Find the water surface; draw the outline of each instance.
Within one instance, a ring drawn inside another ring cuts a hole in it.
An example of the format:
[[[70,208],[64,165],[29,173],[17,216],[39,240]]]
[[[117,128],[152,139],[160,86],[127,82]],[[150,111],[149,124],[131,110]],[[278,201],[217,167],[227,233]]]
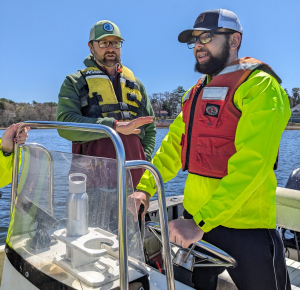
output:
[[[284,187],[290,174],[295,168],[300,167],[300,152],[299,148],[300,144],[300,130],[290,130],[283,133],[280,146],[279,167],[277,171],[275,171],[278,182],[278,186]],[[71,142],[64,139],[59,136],[56,130],[50,129],[46,130],[40,129],[42,130],[31,130],[27,142],[35,142],[44,145],[50,150],[66,152],[71,152]],[[4,244],[9,222],[10,194],[11,186],[9,185],[4,188],[0,189],[2,196],[0,200],[0,244]],[[165,184],[166,196],[179,195],[183,194],[184,185],[187,173],[180,170],[178,173],[177,177]],[[158,129],[155,151],[156,152],[161,142],[167,133],[169,129]],[[0,135],[1,137],[4,131],[0,129]]]

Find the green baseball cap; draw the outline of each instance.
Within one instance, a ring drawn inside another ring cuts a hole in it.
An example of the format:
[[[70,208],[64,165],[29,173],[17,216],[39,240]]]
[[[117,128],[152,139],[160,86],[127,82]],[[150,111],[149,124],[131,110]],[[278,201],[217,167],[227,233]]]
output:
[[[99,40],[107,36],[115,36],[121,39],[121,40],[125,40],[121,37],[121,33],[120,30],[117,25],[110,21],[106,20],[102,20],[98,22],[94,24],[95,25],[91,28],[90,33],[89,41],[95,40]]]

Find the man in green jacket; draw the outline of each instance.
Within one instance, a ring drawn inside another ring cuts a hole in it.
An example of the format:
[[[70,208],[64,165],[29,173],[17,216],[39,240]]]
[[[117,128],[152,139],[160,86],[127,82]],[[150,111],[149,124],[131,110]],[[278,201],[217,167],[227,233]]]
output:
[[[143,84],[128,68],[121,64],[121,47],[124,40],[117,25],[107,20],[103,20],[96,23],[91,29],[88,43],[91,53],[83,62],[87,68],[67,76],[60,90],[57,113],[57,121],[101,124],[113,128],[119,133],[124,145],[127,160],[138,160],[142,159],[150,161],[154,150],[156,130],[154,122],[154,114]],[[72,149],[73,153],[100,157],[115,158],[115,149],[111,140],[105,134],[59,130],[61,136],[73,142]],[[131,170],[134,188],[138,182],[144,170]]]
[[[91,53],[84,61],[85,69],[67,76],[61,87],[58,100],[57,121],[68,122],[102,124],[110,127],[116,130],[122,139],[127,160],[151,160],[155,144],[156,131],[153,111],[145,89],[141,81],[126,67],[121,62],[121,47],[124,40],[117,25],[107,20],[103,20],[96,23],[91,30],[88,45]],[[107,170],[97,162],[95,166],[85,169],[83,173],[87,174],[87,192],[89,196],[89,225],[99,226],[102,218],[95,213],[102,215],[117,215],[115,209],[103,209],[103,205],[116,203],[116,194],[110,194],[115,191],[117,180],[117,174],[114,167]],[[72,131],[58,130],[60,136],[72,141],[72,153],[77,154],[115,159],[116,155],[115,148],[111,139],[104,134]],[[133,186],[135,188],[144,172],[141,168],[131,170]],[[71,172],[77,172],[76,162],[73,157]],[[116,230],[115,226],[110,226],[112,230]],[[110,201],[104,202],[107,197]],[[116,216],[111,218],[116,221]]]
[[[1,139],[0,140],[0,173],[1,171],[0,180],[0,188],[5,186],[11,182],[12,178],[13,155],[14,147],[14,142],[18,144],[23,144],[26,140],[28,136],[29,127],[26,127],[17,137],[16,134],[18,128],[18,124],[13,124],[8,128],[7,128],[3,134]]]
[[[227,270],[239,290],[282,290],[291,289],[289,278],[285,265],[283,245],[276,228],[276,206],[275,195],[277,183],[274,171],[281,135],[290,117],[289,101],[285,92],[280,85],[281,80],[269,66],[260,61],[247,57],[238,59],[238,53],[241,43],[243,31],[239,19],[233,12],[223,9],[203,11],[196,20],[193,28],[180,33],[178,39],[193,49],[196,60],[195,71],[203,74],[196,85],[187,92],[183,99],[183,110],[170,127],[169,131],[151,162],[160,170],[164,183],[175,177],[181,167],[189,172],[185,185],[183,205],[185,209],[184,218],[169,222],[170,240],[186,248],[196,241],[203,239],[215,245],[233,256],[238,261],[238,268]],[[203,268],[196,267],[193,272],[192,280],[196,289],[215,290],[217,286],[218,274],[225,270],[219,267]],[[145,172],[137,187],[139,191],[135,193],[138,208],[143,203],[145,207],[144,215],[149,205],[149,198],[156,193],[155,183],[149,172]]]

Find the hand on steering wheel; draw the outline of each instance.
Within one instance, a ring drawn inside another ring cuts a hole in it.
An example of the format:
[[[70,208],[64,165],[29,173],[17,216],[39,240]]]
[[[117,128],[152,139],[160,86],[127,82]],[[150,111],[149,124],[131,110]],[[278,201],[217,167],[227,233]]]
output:
[[[184,248],[187,248],[192,244],[201,240],[204,234],[203,230],[197,225],[193,219],[177,219],[169,222],[169,230],[170,242],[174,242]]]

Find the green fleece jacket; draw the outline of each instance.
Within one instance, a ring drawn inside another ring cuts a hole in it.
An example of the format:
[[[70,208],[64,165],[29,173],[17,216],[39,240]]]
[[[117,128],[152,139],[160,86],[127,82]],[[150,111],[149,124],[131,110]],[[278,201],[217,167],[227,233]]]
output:
[[[79,94],[80,89],[87,83],[79,71],[75,73],[68,75],[62,85],[58,98],[57,117],[57,121],[64,122],[89,123],[106,125],[113,128],[114,126],[115,119],[110,117],[98,118],[93,118],[82,116]],[[74,131],[62,130],[57,130],[60,136],[68,140],[75,142],[87,142],[107,137],[107,135],[98,133]],[[156,131],[155,122],[144,126],[145,134],[144,136],[139,136],[147,158],[150,162],[154,150]],[[143,98],[145,102],[145,106],[150,116],[154,116],[153,110],[144,86],[140,80],[136,78],[136,82]],[[85,67],[96,67],[93,56],[89,55],[84,61]],[[137,115],[138,117],[142,116],[142,112]]]

